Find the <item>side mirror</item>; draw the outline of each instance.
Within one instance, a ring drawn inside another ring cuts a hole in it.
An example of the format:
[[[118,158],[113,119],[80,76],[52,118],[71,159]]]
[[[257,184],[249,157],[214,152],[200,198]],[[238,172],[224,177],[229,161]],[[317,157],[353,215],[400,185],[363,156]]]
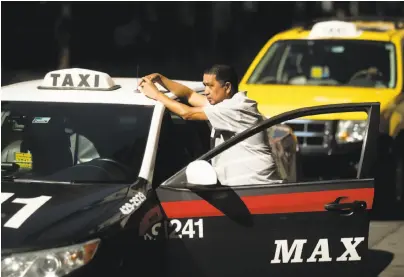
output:
[[[187,166],[185,174],[187,179],[187,183],[195,185],[216,185],[217,183],[217,176],[216,172],[210,163],[206,161],[202,160],[198,160],[192,162]]]

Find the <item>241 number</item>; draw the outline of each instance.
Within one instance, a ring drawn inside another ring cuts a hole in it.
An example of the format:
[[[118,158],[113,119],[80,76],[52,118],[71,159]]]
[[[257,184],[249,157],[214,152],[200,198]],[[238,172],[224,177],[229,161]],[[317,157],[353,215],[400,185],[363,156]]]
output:
[[[203,238],[204,234],[203,233],[203,221],[204,220],[200,219],[199,220],[194,222],[193,218],[186,221],[184,226],[182,228],[182,223],[180,220],[176,219],[172,219],[169,224],[171,228],[172,227],[175,226],[175,229],[171,231],[169,235],[169,239],[173,239],[178,238],[187,237],[191,239],[196,235],[197,238]],[[194,230],[194,224],[197,228],[198,227],[197,231]]]
[[[162,222],[159,222],[153,225],[149,233],[144,234],[144,240],[155,240],[160,234],[164,233],[168,234],[168,239],[178,239],[183,238],[196,239],[204,237],[204,232],[203,219],[193,220],[195,219],[187,219],[184,224],[178,219],[171,219],[167,224],[166,229],[164,228]],[[164,231],[168,229],[167,233]]]

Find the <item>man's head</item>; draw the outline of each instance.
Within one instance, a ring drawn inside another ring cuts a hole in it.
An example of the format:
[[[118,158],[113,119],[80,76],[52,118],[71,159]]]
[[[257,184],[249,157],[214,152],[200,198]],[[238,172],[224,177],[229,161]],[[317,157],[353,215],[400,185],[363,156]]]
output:
[[[205,86],[205,93],[210,104],[214,105],[221,102],[225,99],[231,98],[234,94],[238,92],[238,79],[237,75],[235,71],[231,66],[225,65],[215,65],[210,68],[204,71],[203,82]]]

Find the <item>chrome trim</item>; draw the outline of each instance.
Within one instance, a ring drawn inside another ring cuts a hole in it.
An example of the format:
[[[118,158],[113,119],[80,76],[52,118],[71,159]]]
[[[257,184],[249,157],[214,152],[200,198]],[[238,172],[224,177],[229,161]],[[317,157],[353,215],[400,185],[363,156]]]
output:
[[[326,134],[325,133],[321,132],[307,132],[295,131],[294,134],[298,137],[322,137]]]
[[[299,143],[299,146],[306,148],[310,148],[325,149],[329,148],[331,139],[332,139],[332,134],[331,130],[332,126],[332,121],[328,120],[318,120],[298,119],[287,121],[282,124],[288,125],[290,123],[289,127],[292,128],[293,132],[298,139]],[[313,139],[318,139],[314,142]]]
[[[291,120],[284,122],[287,123],[285,122],[292,123],[307,123],[320,124],[328,122],[328,120],[316,120],[300,119],[293,119],[295,120]]]

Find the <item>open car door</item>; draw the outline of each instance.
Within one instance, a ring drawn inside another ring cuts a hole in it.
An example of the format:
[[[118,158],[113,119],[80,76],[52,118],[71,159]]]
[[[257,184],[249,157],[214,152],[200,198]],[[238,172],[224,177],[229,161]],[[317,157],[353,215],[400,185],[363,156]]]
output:
[[[224,151],[252,136],[282,122],[302,117],[324,114],[350,112],[367,112],[367,129],[363,138],[361,154],[356,175],[347,179],[300,181],[288,183],[260,185],[250,184],[235,187],[218,185],[206,186],[206,177],[212,173],[207,162],[205,168],[201,167],[199,173],[202,185],[189,184],[189,178],[199,178],[190,175],[186,167],[157,188],[157,195],[165,216],[164,222],[157,223],[147,235],[154,240],[163,240],[164,272],[166,276],[326,276],[359,276],[366,272],[366,261],[368,250],[369,214],[373,204],[374,190],[372,168],[375,160],[379,121],[380,108],[378,103],[362,103],[321,106],[301,109],[285,113],[266,120],[256,126],[241,133],[202,156],[199,160],[209,161]]]

